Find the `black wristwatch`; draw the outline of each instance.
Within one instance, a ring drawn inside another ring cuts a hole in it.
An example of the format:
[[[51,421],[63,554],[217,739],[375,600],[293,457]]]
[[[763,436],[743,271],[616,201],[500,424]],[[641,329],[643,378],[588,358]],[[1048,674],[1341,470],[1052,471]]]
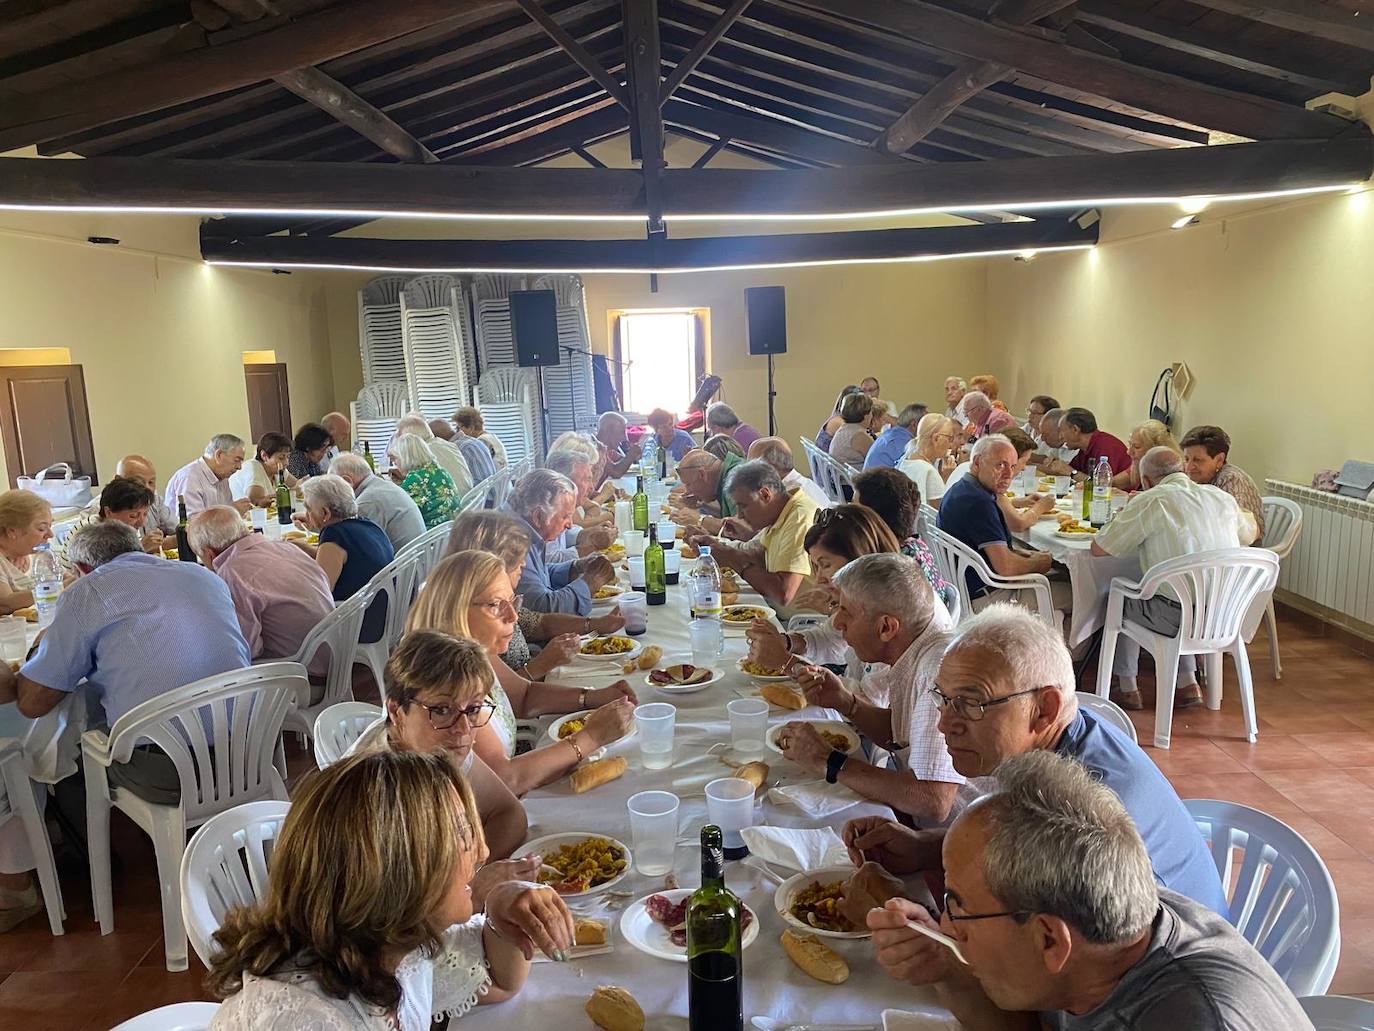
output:
[[[836,784],[840,772],[849,758],[847,753],[838,749],[833,749],[828,757],[825,781],[830,784]]]

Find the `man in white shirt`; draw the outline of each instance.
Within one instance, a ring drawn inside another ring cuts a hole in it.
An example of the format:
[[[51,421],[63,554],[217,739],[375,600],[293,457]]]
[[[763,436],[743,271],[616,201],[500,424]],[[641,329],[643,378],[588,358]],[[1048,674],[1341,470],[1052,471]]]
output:
[[[1141,484],[1147,489],[1135,496],[1095,537],[1090,551],[1097,556],[1138,556],[1144,573],[1163,561],[1205,551],[1228,549],[1248,545],[1255,539],[1255,518],[1240,508],[1233,496],[1211,485],[1193,483],[1185,473],[1182,457],[1169,447],[1154,447],[1140,459]],[[1130,619],[1161,635],[1175,636],[1180,630],[1181,608],[1166,586],[1154,597],[1145,601],[1126,599],[1124,614]],[[1118,637],[1112,668],[1118,679],[1120,704],[1129,709],[1143,708],[1136,683],[1140,646],[1124,635]],[[1202,701],[1191,656],[1181,661],[1174,704],[1177,709],[1197,705]],[[1156,670],[1156,677],[1169,676],[1172,671]]]
[[[831,508],[834,503],[814,480],[795,469],[791,448],[782,437],[763,437],[751,444],[747,453],[748,460],[761,460],[773,467],[788,490],[795,488],[821,508]]]
[[[962,426],[965,420],[960,406],[964,396],[967,392],[967,382],[962,378],[951,376],[944,382],[944,394],[947,402],[946,417],[954,420]]]
[[[398,422],[394,440],[407,433],[417,434],[424,442],[435,462],[453,479],[456,491],[460,497],[468,492],[476,482],[467,462],[459,448],[452,442],[436,437],[424,416],[418,413],[409,413]]]
[[[396,552],[425,533],[424,519],[416,503],[405,490],[388,478],[376,475],[362,457],[348,452],[341,454],[330,463],[329,472],[339,475],[352,487],[357,498],[358,514],[382,527]]]
[[[320,419],[320,424],[329,432],[333,442],[326,451],[324,463],[326,467],[333,458],[340,454],[352,450],[352,427],[348,418],[338,411],[328,413]]]
[[[184,497],[189,517],[215,505],[227,505],[235,508],[243,515],[253,504],[246,498],[235,500],[229,482],[230,476],[242,467],[245,456],[245,442],[235,434],[223,433],[214,436],[207,444],[203,455],[180,469],[169,478],[165,493],[165,503],[169,509],[176,512],[178,495]]]
[[[1038,422],[1038,435],[1039,445],[1029,464],[1037,466],[1043,475],[1070,476],[1075,472],[1069,463],[1077,456],[1079,450],[1065,446],[1062,431],[1063,419],[1066,409],[1053,407],[1043,413]]]

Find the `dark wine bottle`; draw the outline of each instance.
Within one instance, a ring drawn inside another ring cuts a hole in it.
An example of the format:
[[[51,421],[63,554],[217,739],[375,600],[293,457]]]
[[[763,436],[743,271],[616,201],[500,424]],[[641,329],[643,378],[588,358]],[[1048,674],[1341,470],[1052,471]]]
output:
[[[742,952],[741,935],[743,906],[739,899],[725,887],[723,874],[724,860],[722,832],[718,826],[706,825],[701,832],[701,859],[702,883],[689,900],[686,917],[689,982],[689,1031],[743,1031]]]
[[[190,545],[188,531],[188,518],[184,495],[178,494],[178,524],[176,533],[178,556],[179,560],[184,562],[197,563],[198,560]]]
[[[642,532],[647,532],[649,525],[649,504],[648,497],[644,489],[644,477],[642,473],[636,476],[637,489],[632,501],[633,529]]]
[[[285,479],[286,471],[284,467],[278,471],[278,483],[276,489],[276,497],[278,520],[281,525],[288,526],[292,524],[292,498],[290,489],[287,485]]]
[[[666,603],[666,581],[664,549],[657,539],[657,525],[651,522],[648,526],[648,543],[644,552],[646,601],[648,605],[662,605]]]

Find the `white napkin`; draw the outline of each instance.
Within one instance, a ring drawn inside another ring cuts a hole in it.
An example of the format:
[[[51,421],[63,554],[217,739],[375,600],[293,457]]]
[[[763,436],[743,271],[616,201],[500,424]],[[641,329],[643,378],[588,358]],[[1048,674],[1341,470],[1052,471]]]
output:
[[[888,1009],[883,1011],[882,1015],[884,1031],[960,1031],[963,1026],[953,1015],[936,1015]]]
[[[820,780],[771,789],[769,798],[775,802],[786,802],[801,810],[813,819],[822,819],[864,800],[862,797],[843,785],[832,785]]]
[[[752,854],[765,862],[803,872],[829,867],[850,865],[847,851],[840,837],[831,828],[801,829],[765,826],[741,829],[740,834]]]

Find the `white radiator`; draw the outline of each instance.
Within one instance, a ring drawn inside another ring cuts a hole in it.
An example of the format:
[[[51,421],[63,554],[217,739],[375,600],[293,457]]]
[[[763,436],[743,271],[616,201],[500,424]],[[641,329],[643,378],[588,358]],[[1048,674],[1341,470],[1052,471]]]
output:
[[[1350,498],[1279,480],[1266,480],[1267,493],[1295,501],[1303,510],[1303,529],[1294,549],[1282,565],[1278,586],[1280,590],[1367,627],[1374,624],[1374,503]]]

